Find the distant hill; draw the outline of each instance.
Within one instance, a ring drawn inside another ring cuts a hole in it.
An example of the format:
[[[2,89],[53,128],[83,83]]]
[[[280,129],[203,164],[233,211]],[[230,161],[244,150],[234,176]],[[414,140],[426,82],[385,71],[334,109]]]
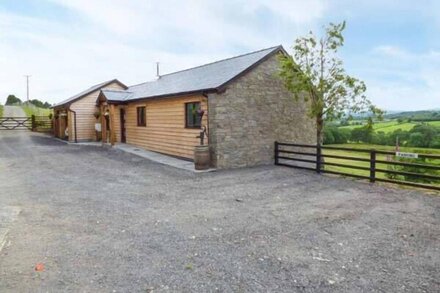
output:
[[[433,121],[440,120],[440,110],[422,110],[418,111],[413,111],[395,112],[391,111],[384,115],[384,118],[389,119],[410,119],[416,121]]]

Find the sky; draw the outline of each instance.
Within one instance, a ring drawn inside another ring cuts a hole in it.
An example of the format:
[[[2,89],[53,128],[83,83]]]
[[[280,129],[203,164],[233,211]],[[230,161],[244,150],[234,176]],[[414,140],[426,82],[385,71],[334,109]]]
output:
[[[0,104],[5,102],[7,95],[14,94],[22,99],[26,99],[26,80],[24,75],[30,75],[30,97],[53,103],[63,100],[97,83],[116,78],[128,85],[154,80],[156,72],[156,62],[160,62],[160,72],[164,74],[245,53],[282,44],[289,53],[295,39],[306,34],[311,30],[319,35],[328,23],[346,20],[345,45],[339,52],[347,72],[351,75],[365,81],[369,98],[378,106],[386,110],[416,110],[440,108],[440,1],[370,0],[215,0],[157,0],[0,0]]]

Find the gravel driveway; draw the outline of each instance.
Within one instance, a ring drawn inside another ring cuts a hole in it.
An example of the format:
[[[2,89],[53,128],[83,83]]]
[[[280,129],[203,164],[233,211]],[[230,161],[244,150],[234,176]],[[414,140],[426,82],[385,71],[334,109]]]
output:
[[[3,116],[6,117],[26,117],[26,115],[22,108],[19,106],[11,106],[5,105],[4,108]]]
[[[440,196],[402,190],[316,175],[310,172],[271,166],[201,174],[196,174],[163,166],[118,150],[93,147],[66,145],[47,137],[25,133],[0,133],[0,207],[18,207],[21,211],[11,223],[6,244],[0,254],[0,292],[436,292],[440,291]],[[45,266],[41,272],[34,271],[39,262]]]

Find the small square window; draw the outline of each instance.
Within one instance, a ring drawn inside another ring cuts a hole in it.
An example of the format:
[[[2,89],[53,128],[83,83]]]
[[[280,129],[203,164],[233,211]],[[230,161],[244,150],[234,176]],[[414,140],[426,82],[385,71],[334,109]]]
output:
[[[144,106],[142,107],[137,107],[137,126],[146,126],[146,107]]]
[[[185,106],[185,120],[186,118],[185,127],[188,128],[200,128],[201,126],[201,121],[199,113],[198,115],[198,111],[200,108],[200,102],[193,102],[191,103],[186,103]]]

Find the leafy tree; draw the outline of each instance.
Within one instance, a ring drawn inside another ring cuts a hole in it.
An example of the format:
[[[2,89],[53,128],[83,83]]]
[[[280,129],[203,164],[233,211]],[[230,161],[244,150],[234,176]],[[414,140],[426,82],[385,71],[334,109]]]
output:
[[[31,101],[30,99],[30,103],[36,106],[36,107],[43,108],[50,108],[51,106],[48,102],[44,102],[44,103],[40,100],[36,99],[32,99]]]
[[[401,129],[396,129],[391,133],[387,135],[387,145],[395,145],[397,140],[399,141],[399,144],[400,146],[404,146],[406,141],[409,139],[409,133],[410,132],[404,131]]]
[[[430,145],[431,148],[439,148],[440,150],[440,135],[438,136],[434,139],[433,140]]]
[[[371,112],[375,114],[382,114],[382,112],[372,104],[364,94],[366,90],[364,82],[348,75],[343,68],[343,62],[336,56],[339,48],[343,46],[344,40],[342,33],[345,28],[345,21],[339,24],[335,24],[331,23],[325,30],[325,35],[319,38],[311,32],[307,36],[298,38],[293,47],[293,56],[283,54],[279,57],[281,68],[280,75],[287,89],[293,94],[296,99],[302,98],[310,104],[308,115],[315,120],[317,128],[316,133],[318,143],[323,143],[323,134],[324,118],[328,121],[342,118],[347,112],[351,114]]]
[[[372,142],[372,139],[374,131],[373,125],[374,123],[372,118],[370,116],[367,121],[367,124],[364,126],[365,130],[365,142],[370,143]]]
[[[10,105],[21,104],[22,102],[21,100],[14,95],[8,95],[5,105]]]
[[[350,140],[354,142],[367,142],[367,136],[368,138],[367,129],[364,127],[356,127],[358,128],[354,128],[351,132],[351,136]]]
[[[372,139],[372,143],[374,144],[383,145],[387,145],[387,136],[383,131],[379,131],[374,133],[373,132]]]
[[[349,123],[348,119],[344,119],[340,121],[340,126],[348,126],[349,124]]]
[[[437,128],[431,125],[424,123],[414,126],[410,131],[410,142],[412,146],[429,147],[431,143],[436,137],[438,133],[438,132]],[[412,136],[414,136],[414,139],[411,139]]]
[[[422,133],[418,132],[414,132],[409,135],[409,139],[408,144],[409,146],[420,147],[424,147],[426,146],[424,142],[424,136]]]
[[[323,140],[323,144],[333,144],[335,143],[335,139],[333,134],[333,130],[334,129],[325,127],[323,132],[324,134]]]

